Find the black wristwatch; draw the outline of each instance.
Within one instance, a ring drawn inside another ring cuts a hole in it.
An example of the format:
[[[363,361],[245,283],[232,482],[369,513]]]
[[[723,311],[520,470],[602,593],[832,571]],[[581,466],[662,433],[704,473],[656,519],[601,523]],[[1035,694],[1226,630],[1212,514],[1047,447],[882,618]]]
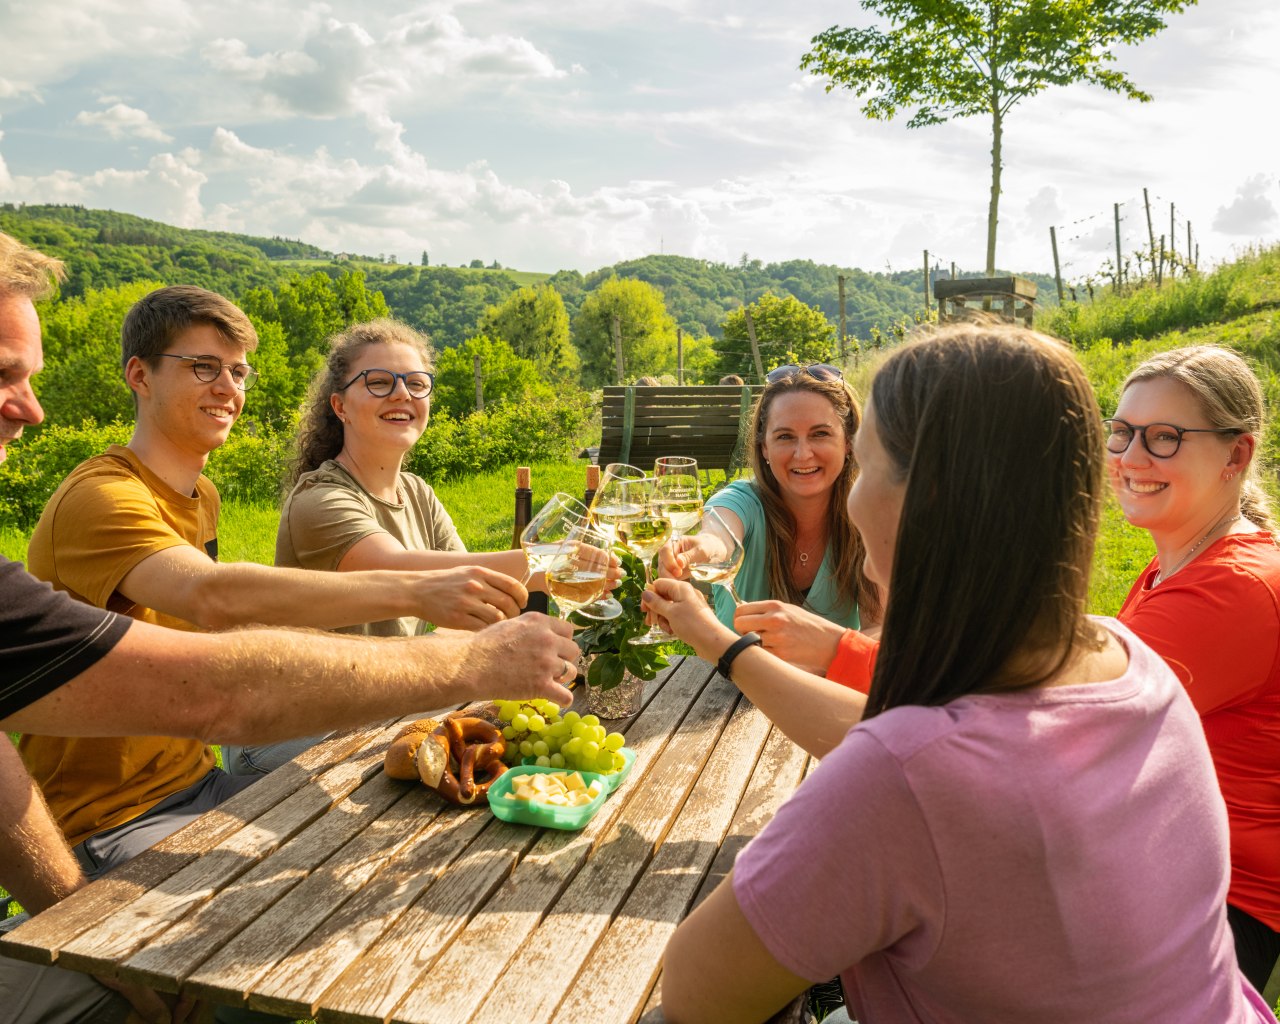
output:
[[[721,656],[717,663],[717,671],[727,679],[731,679],[731,668],[733,663],[740,654],[749,647],[762,644],[762,638],[756,632],[747,632],[734,641]]]

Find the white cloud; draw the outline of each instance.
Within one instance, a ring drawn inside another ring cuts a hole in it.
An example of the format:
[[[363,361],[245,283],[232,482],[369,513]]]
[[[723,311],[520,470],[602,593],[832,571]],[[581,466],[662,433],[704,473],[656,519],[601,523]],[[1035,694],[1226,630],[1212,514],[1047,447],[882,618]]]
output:
[[[98,112],[81,111],[74,119],[77,124],[100,127],[113,139],[138,138],[161,142],[171,142],[172,138],[155,123],[145,111],[118,102],[107,108]]]
[[[1236,196],[1229,205],[1219,207],[1212,225],[1214,230],[1228,235],[1258,237],[1264,229],[1275,226],[1277,219],[1277,210],[1272,198],[1276,193],[1278,181],[1273,175],[1258,174],[1248,179],[1239,186]]]

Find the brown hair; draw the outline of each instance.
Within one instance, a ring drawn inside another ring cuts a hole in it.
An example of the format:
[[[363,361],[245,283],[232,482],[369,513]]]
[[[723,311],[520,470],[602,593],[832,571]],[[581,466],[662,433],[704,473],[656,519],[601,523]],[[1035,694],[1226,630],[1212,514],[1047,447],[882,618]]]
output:
[[[238,345],[248,353],[256,349],[258,342],[256,331],[247,316],[229,300],[213,292],[198,287],[181,285],[161,288],[151,292],[135,303],[127,313],[122,326],[122,365],[126,366],[133,356],[152,364],[169,347],[176,335],[194,325],[205,324],[212,325],[227,342]]]
[[[790,566],[796,543],[796,521],[783,498],[778,480],[762,455],[771,405],[780,395],[804,391],[819,395],[831,403],[845,431],[846,456],[844,465],[831,491],[826,518],[828,549],[833,560],[832,573],[840,598],[850,608],[856,604],[866,618],[879,619],[880,601],[878,588],[862,573],[865,553],[860,535],[853,528],[846,511],[846,498],[858,471],[850,448],[862,417],[852,388],[842,380],[821,381],[801,371],[765,386],[751,413],[750,436],[755,439],[749,457],[755,476],[755,488],[761,500],[767,525],[766,576],[772,597],[797,605],[803,604],[804,595],[791,579]]]
[[[330,399],[352,376],[351,368],[361,349],[374,344],[404,344],[417,350],[423,356],[423,369],[431,372],[433,355],[430,339],[424,334],[401,322],[386,317],[351,326],[328,340],[329,350],[325,368],[312,380],[303,409],[296,442],[296,453],[288,482],[291,487],[304,474],[315,469],[341,452],[344,442],[343,425],[332,408]]]
[[[1175,380],[1189,389],[1209,423],[1214,428],[1233,429],[1254,435],[1261,444],[1264,425],[1265,400],[1257,377],[1242,357],[1233,351],[1219,346],[1201,345],[1166,351],[1145,361],[1126,378],[1121,393],[1135,383],[1164,378]],[[1272,503],[1257,481],[1254,470],[1259,460],[1256,454],[1245,473],[1241,498],[1241,511],[1246,518],[1264,530],[1273,531],[1275,527]]]
[[[64,280],[66,276],[64,265],[61,261],[26,246],[13,237],[0,232],[0,295],[15,294],[35,301],[49,297],[53,293],[55,283]]]
[[[970,693],[1016,690],[1036,686],[1053,677],[1081,647],[1099,649],[1100,632],[1085,616],[1092,553],[1104,489],[1102,417],[1088,379],[1065,345],[1042,334],[1007,325],[955,324],[896,349],[873,380],[870,399],[881,444],[906,483],[881,644],[865,717],[902,705],[940,705]]]

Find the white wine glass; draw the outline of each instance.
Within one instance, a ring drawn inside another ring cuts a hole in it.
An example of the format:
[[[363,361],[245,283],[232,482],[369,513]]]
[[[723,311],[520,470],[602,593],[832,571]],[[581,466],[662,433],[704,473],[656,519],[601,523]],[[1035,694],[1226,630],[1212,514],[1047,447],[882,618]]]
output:
[[[726,589],[735,607],[743,602],[737,593],[734,582],[744,560],[744,550],[740,540],[714,507],[705,511],[697,536],[699,542],[691,549],[690,574],[695,581],[721,586]]]
[[[586,522],[582,522],[570,528],[566,537],[549,560],[545,570],[548,592],[555,599],[557,615],[566,621],[573,612],[601,619],[615,618],[622,613],[622,606],[615,601],[616,609],[612,614],[588,614],[591,607],[600,603],[608,585],[609,572],[613,559],[613,541],[608,535]]]
[[[599,484],[590,510],[592,520],[598,527],[618,540],[617,523],[642,515],[644,511],[644,481],[650,479],[644,471],[628,464],[614,463],[607,466]]]
[[[520,543],[526,558],[528,569],[521,583],[527,584],[534,573],[545,570],[550,561],[566,538],[571,527],[586,521],[588,517],[588,509],[580,501],[563,492],[556,492],[533,517],[520,535]]]
[[[644,567],[646,588],[652,584],[652,562],[657,553],[672,539],[672,523],[655,503],[656,486],[653,477],[638,481],[632,480],[627,483],[628,503],[638,505],[641,510],[640,514],[619,519],[616,525],[619,541],[641,560]],[[644,634],[629,638],[628,643],[639,645],[662,643],[676,638],[655,624]]]
[[[675,540],[695,530],[703,514],[703,501],[696,460],[686,457],[669,457],[656,459],[654,474],[654,505],[672,522],[672,535]]]

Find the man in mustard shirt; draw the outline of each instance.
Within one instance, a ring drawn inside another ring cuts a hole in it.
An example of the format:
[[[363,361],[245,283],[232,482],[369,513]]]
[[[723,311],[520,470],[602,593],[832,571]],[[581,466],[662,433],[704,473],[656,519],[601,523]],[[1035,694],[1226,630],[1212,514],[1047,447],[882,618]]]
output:
[[[542,616],[525,616],[469,637],[376,641],[261,629],[224,634],[182,633],[93,608],[34,580],[17,565],[0,557],[0,728],[71,736],[169,733],[237,742],[269,742],[482,697],[535,695],[565,700],[569,694],[555,684],[577,652],[566,625]],[[42,798],[8,742],[0,741],[0,882],[33,914],[54,904],[87,882],[84,869],[69,849]],[[33,301],[46,294],[61,265],[0,233],[0,462],[24,428],[44,419],[30,380],[42,367],[40,328]],[[113,995],[86,976],[0,957],[0,1001],[6,1020],[22,1024],[76,1024],[123,1020],[132,1006],[148,1021],[168,1020],[171,1013],[159,995],[114,982],[128,1001]]]
[[[210,452],[225,442],[257,377],[248,360],[258,341],[250,320],[227,299],[200,288],[179,285],[153,291],[130,310],[122,328],[123,370],[138,410],[132,439],[78,465],[50,499],[32,536],[28,556],[29,572],[86,602],[146,622],[184,630],[254,624],[331,627],[411,614],[444,625],[476,628],[516,615],[528,596],[517,580],[481,567],[417,572],[319,573],[217,561],[218,493],[203,471]],[[93,874],[127,860],[252,781],[216,770],[213,750],[196,740],[149,736],[109,739],[24,735],[18,748],[64,833]]]

